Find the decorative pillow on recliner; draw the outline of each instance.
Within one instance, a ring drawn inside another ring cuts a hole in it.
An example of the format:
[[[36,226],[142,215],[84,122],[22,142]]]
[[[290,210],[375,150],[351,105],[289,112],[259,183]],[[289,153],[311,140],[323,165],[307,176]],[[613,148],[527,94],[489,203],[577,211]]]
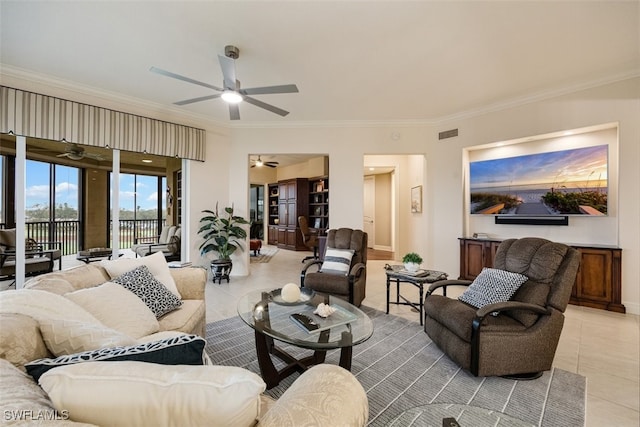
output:
[[[509,301],[520,286],[529,279],[524,275],[503,270],[488,268],[484,268],[469,287],[458,299],[474,307],[479,308],[489,304],[501,302]],[[499,313],[491,313],[495,316]]]
[[[145,264],[138,267],[111,280],[121,285],[138,296],[155,315],[157,319],[165,314],[178,308],[182,305],[182,301],[165,286],[160,281],[156,280]]]
[[[204,361],[203,352],[207,341],[196,335],[188,335],[184,334],[173,337],[137,345],[105,348],[62,356],[55,358],[47,358],[35,360],[24,365],[25,369],[36,381],[48,370],[61,366],[86,362],[107,361],[137,361],[168,365],[203,365]]]
[[[323,273],[341,275],[345,276],[348,275],[352,259],[354,254],[354,250],[346,249],[327,248],[325,254],[323,263],[319,271]]]

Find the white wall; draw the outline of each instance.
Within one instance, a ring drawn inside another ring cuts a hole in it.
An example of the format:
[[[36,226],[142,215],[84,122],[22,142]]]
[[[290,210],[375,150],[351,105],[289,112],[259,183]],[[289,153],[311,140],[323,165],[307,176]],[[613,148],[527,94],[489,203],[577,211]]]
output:
[[[618,181],[618,205],[612,207],[612,214],[605,220],[615,222],[608,230],[605,243],[617,245],[622,248],[622,277],[623,281],[622,300],[629,312],[640,314],[640,167],[640,77],[616,83],[610,84],[475,117],[450,121],[437,126],[439,131],[458,127],[460,136],[451,140],[430,143],[427,158],[434,161],[429,163],[428,178],[430,185],[430,199],[440,207],[433,211],[433,219],[429,224],[433,244],[440,248],[436,253],[437,265],[449,272],[455,271],[459,262],[457,258],[458,244],[455,240],[463,230],[461,226],[465,221],[464,198],[461,191],[463,178],[463,148],[499,141],[503,141],[608,123],[619,123],[618,176],[610,176],[611,181]],[[548,236],[560,241],[564,240],[573,243],[593,243],[599,241],[602,236],[595,238],[600,232],[590,218],[571,218],[569,227],[519,226],[512,225],[500,226],[483,223],[477,231],[488,231],[501,237]],[[562,228],[562,238],[557,238],[558,228]]]

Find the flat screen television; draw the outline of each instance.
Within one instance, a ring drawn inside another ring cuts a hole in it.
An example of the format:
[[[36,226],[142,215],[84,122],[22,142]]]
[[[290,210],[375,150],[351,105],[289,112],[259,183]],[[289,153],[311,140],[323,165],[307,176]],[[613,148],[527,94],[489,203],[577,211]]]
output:
[[[606,216],[608,209],[607,199],[608,187],[608,145],[599,145],[580,148],[546,152],[510,157],[470,162],[469,174],[470,178],[470,213],[476,215],[485,215],[564,216],[569,215],[592,216]]]

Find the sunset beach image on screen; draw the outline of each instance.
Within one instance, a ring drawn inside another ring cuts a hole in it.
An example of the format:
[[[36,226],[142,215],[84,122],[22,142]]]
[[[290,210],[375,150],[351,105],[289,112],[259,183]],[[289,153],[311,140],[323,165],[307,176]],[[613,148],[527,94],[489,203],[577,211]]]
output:
[[[608,172],[608,145],[597,145],[588,147],[471,162],[469,170],[470,180],[470,213],[488,215],[520,215],[537,216],[570,215],[607,216]]]

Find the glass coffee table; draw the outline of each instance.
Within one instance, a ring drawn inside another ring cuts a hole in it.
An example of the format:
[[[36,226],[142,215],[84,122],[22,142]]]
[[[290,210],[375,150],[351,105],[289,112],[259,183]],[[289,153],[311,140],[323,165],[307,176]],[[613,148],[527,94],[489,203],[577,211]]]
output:
[[[286,303],[280,296],[280,289],[259,291],[254,291],[240,298],[237,309],[242,320],[254,329],[257,357],[262,377],[269,389],[275,387],[283,379],[295,372],[303,372],[313,365],[324,363],[327,350],[341,349],[339,364],[343,368],[351,370],[352,347],[365,341],[373,334],[373,325],[371,319],[357,307],[337,297],[316,294],[309,290],[303,288],[300,300],[295,303]],[[274,344],[275,340],[298,347],[313,350],[313,354],[299,360]],[[315,324],[319,325],[320,331],[309,332],[290,317],[294,314],[304,314],[310,317]],[[326,320],[312,313],[320,303],[328,304],[338,310],[335,316],[331,315]],[[282,360],[287,365],[279,371],[273,363],[271,354]]]

